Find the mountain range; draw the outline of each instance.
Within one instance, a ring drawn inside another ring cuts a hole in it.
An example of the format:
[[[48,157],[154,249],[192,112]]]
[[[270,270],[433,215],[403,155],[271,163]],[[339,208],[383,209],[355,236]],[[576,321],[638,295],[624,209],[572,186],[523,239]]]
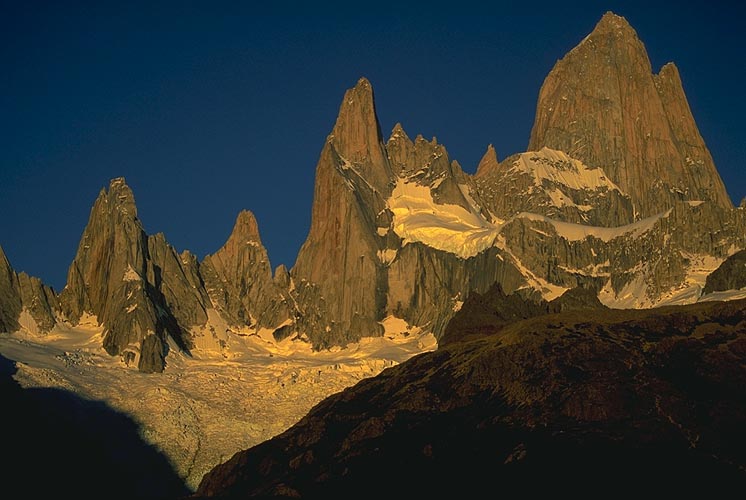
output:
[[[317,162],[310,230],[292,268],[272,268],[253,212],[241,210],[223,247],[203,258],[174,248],[162,233],[147,234],[139,217],[134,194],[122,176],[111,180],[97,196],[61,292],[14,270],[0,247],[0,332],[64,336],[80,325],[95,325],[102,331],[96,346],[121,365],[149,374],[184,369],[175,361],[206,353],[223,362],[237,343],[250,336],[278,343],[293,340],[320,354],[385,335],[393,321],[404,331],[432,333],[438,345],[320,402],[301,421],[270,440],[235,454],[205,475],[194,497],[339,496],[363,489],[384,495],[397,480],[405,494],[479,493],[496,481],[515,488],[538,475],[565,488],[582,473],[587,485],[629,488],[628,478],[675,485],[681,493],[712,480],[715,488],[745,484],[746,404],[741,389],[746,381],[746,202],[734,207],[692,115],[677,67],[671,62],[654,72],[642,41],[624,18],[607,11],[590,34],[555,64],[542,85],[527,151],[501,159],[489,144],[475,174],[467,174],[435,137],[410,136],[398,122],[385,138],[380,128],[372,83],[363,77],[343,95],[337,118],[324,142]],[[67,352],[59,355],[74,365],[82,361]]]
[[[177,252],[162,234],[147,235],[139,219],[133,193],[123,178],[114,178],[96,199],[63,290],[58,293],[26,274],[16,274],[2,254],[0,327],[9,332],[21,327],[43,334],[62,322],[74,325],[88,315],[105,328],[103,345],[107,352],[148,373],[164,371],[169,350],[220,349],[225,336],[248,329],[269,328],[278,340],[291,335],[306,339],[317,349],[342,346],[365,337],[382,335],[384,318],[393,315],[440,338],[448,321],[470,293],[484,293],[496,282],[508,293],[521,289],[548,301],[577,286],[591,289],[609,307],[640,308],[701,300],[706,277],[731,255],[746,247],[746,211],[733,206],[693,118],[675,64],[669,63],[654,74],[642,42],[624,18],[608,12],[579,45],[557,62],[541,87],[528,151],[499,161],[490,144],[474,176],[465,173],[436,139],[410,138],[399,123],[385,140],[377,118],[372,84],[363,77],[343,96],[337,119],[319,155],[310,230],[292,269],[271,268],[254,216],[247,210],[239,214],[233,231],[222,248],[200,261],[188,251]],[[221,332],[213,327],[218,323],[230,326]]]

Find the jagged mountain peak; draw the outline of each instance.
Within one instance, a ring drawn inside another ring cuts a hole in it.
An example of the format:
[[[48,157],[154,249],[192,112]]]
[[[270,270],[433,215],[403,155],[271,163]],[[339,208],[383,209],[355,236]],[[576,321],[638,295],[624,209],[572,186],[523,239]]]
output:
[[[611,11],[606,11],[596,25],[592,33],[599,33],[607,31],[613,31],[618,33],[633,34],[636,36],[636,32],[629,23],[623,16],[618,15]]]
[[[330,137],[338,145],[343,146],[341,153],[346,153],[351,156],[356,153],[365,153],[365,148],[381,142],[381,133],[376,113],[373,89],[369,81],[363,76],[354,87],[347,90],[344,95],[337,118]]]
[[[384,192],[392,176],[376,111],[374,95],[372,86],[366,78],[361,78],[354,87],[345,92],[334,127],[327,138],[327,143],[321,155],[323,157],[335,158],[333,163],[350,167],[375,189]],[[320,165],[326,162],[320,160]]]
[[[661,69],[658,74],[659,77],[672,77],[676,78],[680,80],[680,74],[678,68],[673,61],[669,61],[661,67]]]
[[[390,140],[396,139],[402,137],[408,139],[406,140],[410,140],[408,136],[401,123],[397,122],[392,129],[392,131],[390,137],[389,141]]]
[[[480,177],[497,167],[499,163],[496,152],[494,148],[493,144],[489,144],[485,153],[479,163],[475,175],[476,177]]]
[[[118,212],[123,215],[135,219],[137,218],[137,209],[133,192],[126,182],[124,177],[117,177],[110,180],[108,188],[101,189],[91,212],[91,220],[95,217],[99,217],[104,213],[111,213]]]
[[[602,168],[616,184],[631,196],[638,217],[647,217],[663,212],[682,200],[708,200],[728,210],[732,205],[709,152],[698,130],[687,101],[677,69],[671,62],[664,66],[658,75],[653,74],[647,50],[625,18],[607,12],[588,36],[556,63],[541,87],[528,150],[537,152],[544,146],[565,152],[589,166]]]
[[[246,242],[261,243],[258,226],[255,216],[250,210],[245,209],[240,211],[237,217],[231,234],[228,240],[239,240],[242,242]]]

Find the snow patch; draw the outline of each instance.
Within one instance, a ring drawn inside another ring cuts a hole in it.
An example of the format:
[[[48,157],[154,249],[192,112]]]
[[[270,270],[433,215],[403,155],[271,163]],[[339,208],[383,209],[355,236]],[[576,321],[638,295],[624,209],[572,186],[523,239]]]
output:
[[[399,179],[396,186],[387,202],[388,207],[394,215],[393,226],[395,233],[401,237],[404,245],[415,242],[420,242],[433,248],[451,253],[465,259],[472,257],[493,245],[503,223],[493,223],[486,220],[473,205],[469,211],[458,205],[438,204],[434,202],[429,187],[407,182],[403,179]]]
[[[601,168],[590,168],[580,161],[569,156],[564,152],[544,147],[539,151],[521,153],[511,167],[511,171],[526,173],[533,177],[535,185],[541,187],[547,181],[554,184],[562,185],[574,190],[614,190],[623,192],[613,181],[612,182]],[[557,205],[569,204],[574,205],[573,201],[557,190],[560,197],[557,201],[563,204]]]
[[[590,226],[555,220],[545,216],[537,214],[525,212],[519,214],[514,218],[522,218],[534,221],[542,221],[547,223],[553,225],[558,235],[569,241],[581,241],[589,237],[593,237],[601,240],[607,242],[617,238],[625,236],[638,237],[652,229],[659,220],[666,217],[670,214],[671,208],[667,211],[627,225],[615,227],[604,227]]]
[[[746,298],[746,287],[739,290],[731,290],[715,292],[710,293],[702,296],[698,301],[716,301],[735,300],[742,299]]]
[[[397,250],[393,249],[386,249],[384,250],[378,250],[377,255],[379,259],[382,263],[386,265],[390,265],[395,259],[397,255]]]
[[[511,251],[506,248],[504,250],[510,257],[513,263],[524,277],[527,283],[527,286],[539,292],[544,300],[550,301],[560,296],[566,292],[568,288],[555,285],[536,275],[526,267],[523,264]]]
[[[617,309],[635,309],[652,307],[652,302],[647,297],[647,285],[645,282],[645,277],[641,274],[637,274],[634,278],[623,287],[618,294],[615,294],[611,284],[611,280],[608,281],[599,293],[598,297],[601,303],[610,308]]]
[[[41,332],[36,321],[33,317],[28,309],[26,307],[22,308],[22,309],[18,319],[19,326],[25,331],[34,335],[40,335]]]
[[[142,281],[142,277],[133,269],[131,265],[128,265],[128,266],[124,273],[123,277],[123,281],[125,282],[138,281]]]
[[[388,333],[382,337],[366,338],[344,349],[316,352],[301,337],[293,336],[277,343],[270,328],[251,333],[228,331],[217,310],[210,309],[207,323],[215,328],[216,337],[228,341],[221,354],[209,356],[203,349],[195,348],[190,356],[170,350],[165,372],[156,376],[136,372],[139,344],[128,347],[135,361],[126,367],[119,356],[109,356],[102,348],[101,329],[91,316],[83,318],[84,326],[62,325],[47,336],[35,336],[26,331],[12,334],[0,334],[0,354],[16,362],[18,370],[14,378],[22,387],[46,387],[63,388],[91,400],[101,401],[132,418],[138,425],[143,438],[166,455],[190,488],[195,489],[205,473],[237,452],[263,442],[284,431],[303,417],[319,401],[418,354],[438,348],[434,336],[411,326],[399,318],[390,317],[381,322]]]

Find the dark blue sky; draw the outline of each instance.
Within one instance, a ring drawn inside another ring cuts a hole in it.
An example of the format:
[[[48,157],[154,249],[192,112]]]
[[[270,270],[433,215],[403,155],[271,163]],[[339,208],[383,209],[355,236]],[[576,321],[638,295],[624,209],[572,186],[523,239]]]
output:
[[[679,67],[691,108],[734,203],[746,196],[746,103],[746,39],[743,35],[744,12],[737,2],[524,2],[518,6],[481,7],[473,14],[455,13],[430,4],[404,9],[396,3],[366,4],[367,13],[342,13],[316,6],[289,14],[255,13],[250,2],[120,2],[4,2],[0,6],[0,242],[15,269],[33,274],[60,291],[97,193],[114,177],[124,176],[134,192],[141,220],[148,233],[162,232],[178,251],[189,249],[201,258],[219,248],[228,236],[238,212],[245,207],[255,212],[272,265],[292,265],[309,228],[316,160],[334,122],[344,91],[365,75],[373,84],[379,118],[385,137],[399,121],[410,136],[436,137],[467,172],[473,172],[488,144],[494,144],[500,158],[526,149],[539,88],[555,62],[589,33],[607,9],[627,18],[647,48],[655,71],[671,59]]]

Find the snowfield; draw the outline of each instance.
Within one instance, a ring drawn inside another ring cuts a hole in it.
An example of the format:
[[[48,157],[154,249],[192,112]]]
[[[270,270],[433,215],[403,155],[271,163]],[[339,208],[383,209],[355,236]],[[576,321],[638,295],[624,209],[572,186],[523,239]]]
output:
[[[83,398],[103,401],[113,408],[128,415],[138,424],[142,438],[156,447],[167,457],[189,488],[195,489],[205,473],[237,452],[273,437],[297,422],[319,401],[414,355],[435,349],[437,344],[433,336],[408,327],[401,319],[388,318],[383,322],[386,332],[382,338],[367,338],[344,349],[314,353],[305,341],[287,339],[279,343],[264,332],[232,338],[230,357],[213,352],[195,350],[192,357],[173,351],[168,355],[166,371],[161,374],[144,374],[124,364],[119,357],[111,357],[102,348],[102,331],[93,318],[74,328],[58,326],[48,336],[39,336],[24,330],[11,334],[0,334],[0,354],[16,362],[17,372],[13,377],[23,387],[57,388],[71,391]]]

